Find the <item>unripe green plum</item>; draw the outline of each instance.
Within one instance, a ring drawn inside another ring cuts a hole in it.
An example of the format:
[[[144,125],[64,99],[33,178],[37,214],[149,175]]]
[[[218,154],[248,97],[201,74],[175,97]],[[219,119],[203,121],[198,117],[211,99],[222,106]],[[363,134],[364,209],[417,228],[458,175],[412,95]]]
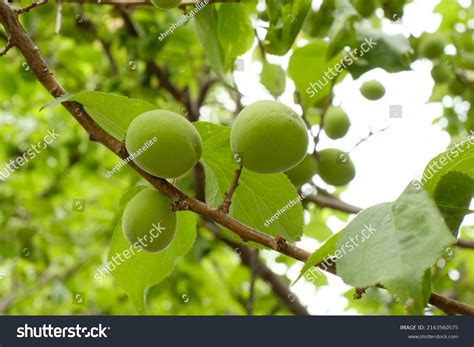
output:
[[[284,172],[287,176],[294,185],[298,187],[306,183],[310,182],[311,178],[316,174],[318,166],[317,167],[317,162],[314,156],[307,154],[303,160],[297,165],[293,168]]]
[[[343,186],[349,183],[355,176],[355,168],[353,163],[348,154],[337,149],[326,149],[319,152],[318,173],[321,178],[327,183],[336,186]]]
[[[465,90],[465,86],[464,85],[458,78],[454,78],[449,84],[448,87],[449,91],[454,95],[458,96],[463,94]]]
[[[370,17],[374,12],[376,8],[376,6],[374,0],[353,0],[352,2],[354,7],[360,15],[366,18]]]
[[[177,7],[181,2],[181,0],[152,0],[152,3],[157,7],[161,9],[171,9]]]
[[[122,228],[126,240],[136,247],[140,247],[149,252],[158,252],[167,248],[172,241],[175,235],[177,222],[176,213],[170,210],[171,199],[154,189],[145,189],[140,192],[130,200],[124,210],[122,218]]]
[[[424,58],[433,59],[437,58],[443,54],[445,45],[443,39],[440,35],[435,34],[424,37],[421,41],[419,47],[420,53]]]
[[[145,171],[155,176],[165,178],[173,178],[181,176],[191,169],[200,159],[202,152],[202,141],[200,135],[194,126],[186,119],[178,114],[164,110],[153,110],[144,113],[133,119],[128,128],[125,143],[127,150],[131,154],[139,150],[148,141],[156,140],[156,142],[134,159],[134,162]]]
[[[366,98],[370,100],[377,100],[381,98],[385,95],[385,89],[383,85],[378,81],[374,80],[370,80],[372,81],[367,81],[363,83],[360,89],[361,94]]]
[[[349,118],[342,108],[336,107],[330,107],[327,112],[324,118],[324,124],[323,128],[328,137],[332,139],[338,139],[344,137],[348,131],[350,126],[350,122]]]
[[[431,75],[433,79],[436,83],[443,83],[449,81],[452,75],[451,70],[444,64],[440,64],[433,66],[433,67],[431,71]]]
[[[307,129],[302,119],[292,109],[281,103],[274,101],[258,101],[244,108],[236,118],[231,130],[230,141],[234,158],[238,156],[245,168],[258,173],[274,173],[286,171],[294,167],[305,157],[309,141]]]

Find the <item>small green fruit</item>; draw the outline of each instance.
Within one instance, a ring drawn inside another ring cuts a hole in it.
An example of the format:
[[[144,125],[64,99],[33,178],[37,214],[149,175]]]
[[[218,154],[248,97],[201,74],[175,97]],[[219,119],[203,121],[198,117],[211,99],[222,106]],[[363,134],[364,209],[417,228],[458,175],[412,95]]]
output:
[[[359,14],[365,18],[367,18],[371,16],[374,12],[376,8],[376,6],[374,0],[353,0],[352,2],[355,8]]]
[[[421,40],[419,48],[421,55],[429,59],[433,59],[437,58],[443,54],[445,45],[444,41],[440,35],[433,34],[425,37]]]
[[[125,237],[130,243],[136,247],[140,247],[149,252],[158,252],[168,247],[175,235],[177,221],[176,214],[170,210],[171,199],[154,189],[145,189],[132,198],[125,208],[122,217],[122,227]]]
[[[381,98],[385,95],[385,89],[383,85],[378,81],[374,80],[370,80],[372,81],[367,81],[363,83],[360,89],[361,94],[366,98],[370,100],[377,100]]]
[[[349,118],[342,108],[336,107],[330,107],[327,112],[324,118],[324,124],[323,128],[328,137],[332,139],[338,139],[344,137],[348,131],[350,126],[350,122]]]
[[[173,178],[181,176],[191,169],[197,162],[200,158],[202,153],[202,143],[200,135],[194,126],[187,120],[183,117],[175,113],[164,110],[153,110],[144,113],[133,119],[128,128],[125,143],[127,149],[130,154],[134,153],[143,147],[145,143],[155,140],[157,141],[133,160],[134,162],[145,171],[155,176],[165,178]]]
[[[317,162],[314,156],[307,154],[303,160],[299,164],[293,168],[285,172],[287,176],[294,185],[298,187],[310,182],[311,178],[316,174],[318,166],[317,167]]]
[[[309,139],[306,127],[302,119],[291,109],[285,105],[274,101],[258,101],[244,108],[237,117],[232,127],[230,137],[231,147],[234,157],[238,157],[244,167],[258,173],[275,173],[289,170],[298,164],[306,154]]]
[[[152,3],[157,7],[161,9],[171,9],[177,7],[181,2],[181,0],[152,0]]]
[[[433,67],[431,71],[431,75],[433,79],[436,83],[443,83],[449,81],[452,75],[452,74],[449,68],[444,64],[438,64]]]
[[[326,149],[319,152],[319,161],[318,165],[319,175],[326,183],[336,186],[343,186],[349,183],[355,176],[355,168],[353,163],[348,154],[337,149]]]
[[[449,91],[454,95],[459,96],[463,94],[465,90],[465,86],[464,85],[458,78],[454,78],[449,84],[448,87]]]

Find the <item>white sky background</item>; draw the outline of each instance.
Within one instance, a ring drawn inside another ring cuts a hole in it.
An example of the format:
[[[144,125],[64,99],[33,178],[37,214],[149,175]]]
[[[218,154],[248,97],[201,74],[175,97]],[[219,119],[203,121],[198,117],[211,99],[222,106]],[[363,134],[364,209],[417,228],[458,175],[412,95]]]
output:
[[[360,139],[366,137],[371,127],[375,131],[390,126],[386,131],[375,135],[351,152],[351,157],[356,166],[357,174],[341,197],[345,201],[364,208],[379,203],[396,199],[412,179],[420,177],[424,168],[431,158],[444,151],[450,142],[450,137],[437,126],[432,125],[432,120],[442,115],[442,104],[426,104],[431,94],[434,83],[430,75],[432,64],[427,60],[422,60],[412,64],[412,71],[390,74],[380,69],[371,71],[354,81],[349,74],[335,89],[334,105],[341,105],[349,115],[353,126],[343,140],[332,141],[323,134],[319,148],[334,147],[349,151]],[[343,310],[348,301],[341,294],[349,289],[339,278],[329,275],[329,285],[319,289],[302,279],[291,289],[296,293],[312,314],[348,314]],[[383,30],[387,33],[419,36],[423,31],[435,32],[441,21],[441,16],[432,12],[438,1],[428,0],[420,0],[406,6],[402,23],[393,23],[384,19]],[[240,91],[244,94],[243,101],[244,105],[263,99],[273,99],[259,82],[260,63],[251,62],[252,51],[244,56],[244,71],[234,73]],[[368,101],[359,92],[359,87],[365,80],[376,79],[382,82],[386,89],[386,95],[378,101]],[[278,100],[298,110],[300,109],[293,102],[294,84],[288,79],[286,92]],[[274,271],[281,274],[285,273],[286,267],[273,261],[275,255],[266,251],[268,262]],[[389,105],[403,105],[403,117],[398,119],[389,117]],[[277,63],[287,69],[290,54],[284,57],[269,56],[270,62]],[[318,246],[317,241],[305,239],[299,245],[308,250],[315,250]],[[345,225],[335,217],[329,219],[329,225],[333,231],[338,231]],[[291,280],[296,278],[302,265],[298,264],[289,269],[288,274]],[[318,8],[322,0],[314,0],[313,7]],[[470,6],[470,0],[459,1],[465,6]],[[258,29],[260,38],[265,36],[264,29]],[[474,220],[471,218],[463,224],[474,225]],[[316,182],[322,186],[326,185],[317,177]]]

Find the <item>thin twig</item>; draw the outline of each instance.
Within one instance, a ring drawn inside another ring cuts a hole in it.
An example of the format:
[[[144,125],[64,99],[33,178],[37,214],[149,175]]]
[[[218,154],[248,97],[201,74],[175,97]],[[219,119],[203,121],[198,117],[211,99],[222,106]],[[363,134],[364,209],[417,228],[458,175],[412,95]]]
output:
[[[338,75],[333,78],[331,82],[331,86],[328,94],[326,97],[325,101],[321,110],[320,119],[319,129],[317,135],[314,137],[315,147],[318,145],[320,137],[321,134],[324,126],[325,116],[328,110],[332,103],[333,97],[333,90],[336,83],[336,81],[339,75]],[[314,152],[317,153],[317,151]]]
[[[13,46],[13,45],[9,38],[4,48],[0,51],[0,56],[2,56],[6,55],[6,54]]]
[[[217,208],[221,211],[226,214],[228,214],[232,201],[232,199],[233,195],[239,184],[239,179],[241,175],[243,169],[242,165],[239,165],[235,172],[234,176],[228,191],[225,194],[223,203]]]
[[[249,296],[246,307],[247,313],[247,315],[252,315],[253,313],[253,306],[255,299],[255,284],[257,276],[256,265],[257,267],[258,253],[258,249],[256,249],[251,252],[252,253],[250,266],[251,272],[250,284],[249,289]]]
[[[267,283],[268,283],[272,290],[275,294],[287,308],[291,312],[296,315],[303,316],[307,316],[310,314],[307,310],[299,301],[297,296],[290,291],[288,283],[285,283],[282,277],[276,274],[264,264],[261,260],[257,259],[255,268],[258,276]],[[242,264],[248,267],[251,267],[252,253],[252,249],[242,244],[230,240],[222,236],[220,228],[215,224],[209,221],[205,221],[205,226],[214,234],[216,238],[220,240],[226,244],[240,256]]]
[[[57,6],[56,17],[55,30],[55,34],[59,34],[61,29],[62,23],[62,17],[63,1],[61,0],[57,0]]]
[[[28,12],[32,9],[43,5],[47,4],[48,0],[41,0],[36,2],[34,2],[29,5],[15,10],[17,14],[27,13]]]
[[[370,130],[369,134],[365,137],[359,140],[350,151],[351,152],[353,151],[362,144],[368,140],[373,136],[381,133],[389,129],[391,125],[388,126],[382,129],[375,131],[371,130],[373,129],[371,127]]]

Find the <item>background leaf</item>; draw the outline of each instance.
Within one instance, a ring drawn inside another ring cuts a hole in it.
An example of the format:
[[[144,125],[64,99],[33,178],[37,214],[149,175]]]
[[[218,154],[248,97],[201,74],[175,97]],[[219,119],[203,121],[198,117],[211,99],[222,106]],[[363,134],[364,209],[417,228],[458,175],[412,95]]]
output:
[[[276,55],[283,55],[287,53],[291,47],[303,25],[305,19],[309,11],[311,4],[311,0],[266,0],[267,7],[270,21],[270,26],[264,41],[266,41],[265,48],[268,53]]]

